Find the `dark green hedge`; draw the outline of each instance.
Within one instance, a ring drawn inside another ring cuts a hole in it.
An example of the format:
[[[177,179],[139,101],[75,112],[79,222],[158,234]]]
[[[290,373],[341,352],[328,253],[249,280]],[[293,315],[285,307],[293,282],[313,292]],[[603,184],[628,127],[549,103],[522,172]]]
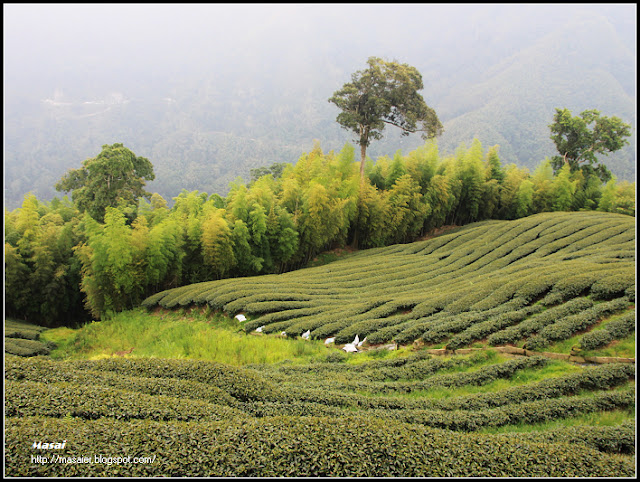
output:
[[[603,452],[622,454],[635,454],[635,420],[629,420],[614,426],[576,426],[530,433],[515,432],[503,434],[497,437],[510,441],[514,440],[532,442],[549,442],[554,443],[558,442],[569,443],[573,445],[584,445]]]
[[[635,308],[623,314],[614,320],[607,323],[601,330],[597,330],[584,334],[580,340],[580,347],[584,350],[591,350],[600,348],[610,343],[614,340],[621,339],[629,335],[635,331],[636,325]]]
[[[218,422],[162,422],[133,420],[128,422],[111,419],[91,421],[34,417],[7,420],[5,428],[5,475],[12,477],[114,477],[118,476],[137,477],[161,476],[176,477],[507,477],[633,477],[635,473],[634,459],[611,455],[579,445],[535,441],[507,440],[503,437],[477,434],[460,434],[363,416],[346,416],[341,418],[323,417],[276,417]],[[31,455],[49,455],[30,447],[33,440],[67,440],[65,448],[58,453],[65,456],[156,456],[154,463],[138,464],[40,464],[31,462]]]
[[[250,370],[214,362],[198,360],[139,359],[113,358],[104,360],[88,361],[73,361],[67,362],[70,369],[105,371],[117,373],[123,376],[146,377],[186,380],[210,384],[219,388],[240,401],[250,400],[277,399],[280,392],[278,388],[263,377]]]
[[[68,415],[85,419],[95,419],[105,417],[125,420],[136,419],[167,420],[219,420],[246,416],[242,411],[225,406],[200,400],[178,398],[165,395],[149,395],[138,392],[107,387],[90,386],[67,383],[43,383],[27,381],[16,382],[8,380],[5,384],[5,417],[19,417],[39,415],[58,418]]]
[[[223,390],[209,383],[187,380],[151,377],[125,376],[115,372],[106,371],[71,369],[67,363],[54,361],[42,358],[33,358],[26,362],[12,360],[5,360],[5,381],[29,381],[49,384],[65,382],[86,386],[111,387],[117,389],[139,392],[146,395],[163,395],[185,399],[202,400],[232,407],[238,407],[240,402]]]
[[[31,339],[17,338],[5,338],[5,353],[7,353],[23,357],[31,357],[49,354],[52,348],[51,344]]]
[[[531,402],[516,403],[491,409],[475,410],[455,410],[451,411],[435,410],[371,410],[371,414],[381,418],[389,418],[408,423],[425,425],[431,427],[466,432],[476,431],[483,428],[520,424],[533,424],[595,412],[622,409],[626,410],[633,409],[635,405],[635,392],[631,390],[608,392],[598,392],[593,395],[575,396],[549,400],[538,400]]]

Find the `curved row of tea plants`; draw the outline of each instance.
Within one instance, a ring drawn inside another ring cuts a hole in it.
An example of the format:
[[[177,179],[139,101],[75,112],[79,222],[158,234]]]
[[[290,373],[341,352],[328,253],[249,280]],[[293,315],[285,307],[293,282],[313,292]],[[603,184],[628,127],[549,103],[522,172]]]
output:
[[[409,344],[416,340],[453,349],[469,346],[478,341],[485,341],[492,345],[509,343],[537,350],[597,328],[612,316],[634,317],[635,289],[635,218],[608,213],[588,212],[544,213],[513,221],[485,221],[424,241],[362,251],[327,265],[278,275],[220,280],[195,284],[157,293],[142,302],[148,308],[160,307],[172,309],[190,305],[205,305],[232,315],[242,312],[250,318],[243,326],[248,333],[262,327],[262,333],[295,337],[310,329],[312,339],[335,337],[335,343],[348,343],[357,335],[371,344],[390,342]],[[620,322],[598,334],[583,337],[583,349],[603,346],[634,332],[629,322]]]
[[[614,477],[634,475],[635,434],[632,422],[635,409],[634,364],[615,364],[584,367],[538,357],[512,359],[490,351],[441,359],[419,350],[402,357],[367,361],[357,364],[327,361],[304,365],[252,365],[241,368],[208,361],[120,358],[97,360],[56,361],[41,357],[6,356],[5,467],[7,476],[349,476],[505,476]],[[36,441],[66,441],[65,448],[57,451],[58,456],[150,456],[155,460],[140,464],[37,463],[32,457],[53,455],[31,445]],[[480,433],[482,429],[555,422],[554,429],[516,435]],[[618,423],[608,426],[580,423],[562,427],[563,421],[610,413],[624,415]],[[437,395],[438,386],[450,390],[446,398]]]
[[[5,335],[5,352],[14,355],[28,357],[42,355],[48,355],[53,347],[50,343],[44,342],[40,340],[40,333],[47,328],[11,319],[5,319],[4,325]]]
[[[343,418],[282,416],[219,422],[157,422],[140,420],[128,422],[113,419],[85,420],[44,419],[40,417],[28,417],[11,421],[5,431],[7,476],[14,476],[147,477],[154,476],[195,477],[532,477],[635,477],[634,460],[598,451],[588,445],[564,443],[569,437],[560,438],[560,442],[525,440],[515,443],[482,434],[466,435],[397,422],[390,422],[357,415],[347,415]],[[31,465],[24,463],[33,453],[23,441],[39,439],[44,434],[56,440],[63,439],[80,454],[107,454],[114,459],[122,454],[150,454],[148,463]]]

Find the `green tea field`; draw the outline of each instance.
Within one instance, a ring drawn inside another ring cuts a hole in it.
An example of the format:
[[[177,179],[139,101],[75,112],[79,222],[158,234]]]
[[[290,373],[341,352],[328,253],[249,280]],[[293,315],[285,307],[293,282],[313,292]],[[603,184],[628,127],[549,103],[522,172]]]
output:
[[[146,311],[130,312],[136,326],[126,326],[126,314],[56,335],[57,344],[66,336],[63,353],[52,347],[51,354],[5,351],[5,475],[16,477],[180,476],[226,477],[635,477],[635,218],[604,212],[544,213],[515,221],[479,222],[420,242],[356,252],[328,264],[278,275],[210,281],[158,293],[143,302]],[[283,356],[276,361],[254,362],[238,353],[232,364],[207,356],[204,337],[221,335],[219,329],[234,332],[225,342],[247,350],[260,340],[262,352],[276,345]],[[118,341],[101,353],[94,345],[111,338]],[[357,338],[362,342],[352,354],[340,349]],[[144,351],[143,344],[151,345],[155,334],[158,351]],[[179,351],[169,351],[170,338],[179,340]],[[162,323],[173,326],[171,332],[159,329]],[[246,321],[234,321],[236,314],[246,315]],[[521,350],[523,357],[505,349]]]
[[[262,333],[297,337],[309,330],[311,339],[335,338],[335,343],[349,343],[356,335],[374,345],[391,342],[401,345],[417,342],[456,350],[482,340],[492,346],[512,344],[539,350],[582,333],[576,343],[586,350],[629,335],[635,328],[635,217],[606,213],[583,212],[579,213],[545,213],[514,221],[490,221],[477,223],[426,241],[363,251],[328,265],[283,274],[205,282],[158,293],[143,302],[144,306],[170,308],[199,304],[222,310],[231,315],[242,312],[250,317],[244,327],[248,333],[260,328]],[[600,325],[603,330],[589,331],[600,321],[616,314],[621,315],[613,325]]]

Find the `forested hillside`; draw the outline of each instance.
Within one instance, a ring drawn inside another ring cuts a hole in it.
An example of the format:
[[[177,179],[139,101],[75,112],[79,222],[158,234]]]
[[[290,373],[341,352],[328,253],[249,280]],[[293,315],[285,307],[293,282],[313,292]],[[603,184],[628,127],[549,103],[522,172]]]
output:
[[[171,14],[168,6],[143,13],[145,21],[161,23],[161,32],[137,39],[141,26],[134,15],[116,15],[105,10],[78,22],[78,14],[70,14],[56,23],[27,21],[19,17],[5,25],[9,36],[5,51],[5,204],[11,209],[18,207],[27,191],[49,201],[54,195],[53,185],[68,169],[97,154],[97,146],[121,142],[154,163],[157,178],[148,186],[172,204],[182,189],[227,195],[230,183],[239,176],[249,181],[251,169],[279,162],[295,163],[301,152],[310,152],[317,138],[324,150],[339,150],[352,137],[335,122],[337,108],[326,101],[371,54],[412,64],[423,74],[425,101],[434,108],[446,128],[438,143],[443,154],[452,154],[460,144],[478,138],[485,146],[499,144],[502,161],[531,169],[555,153],[547,131],[556,107],[567,107],[576,114],[585,109],[598,109],[605,115],[616,115],[635,127],[635,6],[573,5],[511,5],[465,6],[304,5],[285,12],[269,6],[254,5],[213,15],[202,6],[184,7],[180,15]],[[372,143],[369,154],[373,160],[401,149],[405,154],[423,144],[418,136],[403,138],[391,129],[381,141]],[[628,147],[608,157],[607,164],[619,179],[633,180],[635,173],[635,133]],[[103,38],[90,27],[97,15],[120,35]],[[220,24],[245,24],[241,39]],[[46,17],[49,7],[38,10]]]
[[[548,158],[533,171],[511,164],[503,167],[496,145],[485,150],[476,138],[469,147],[460,145],[454,156],[441,156],[435,142],[428,142],[404,156],[400,151],[366,164],[362,184],[353,146],[346,143],[339,153],[324,153],[319,145],[301,156],[296,165],[277,166],[251,183],[231,182],[228,196],[183,190],[170,208],[160,194],[108,203],[94,213],[90,205],[81,205],[76,191],[83,189],[84,200],[105,197],[104,180],[92,188],[87,186],[74,190],[75,204],[65,197],[42,202],[33,194],[26,196],[20,208],[5,211],[5,303],[7,314],[49,325],[70,324],[92,316],[97,319],[138,306],[145,297],[162,290],[215,279],[285,272],[305,266],[321,251],[346,247],[371,248],[411,242],[444,226],[459,226],[483,220],[521,218],[537,213],[553,211],[599,211],[625,215],[631,223],[635,214],[635,184],[613,178],[604,185],[597,176],[585,176],[582,170],[571,171],[568,163],[555,174]],[[105,160],[102,169],[121,164],[135,155],[121,145],[102,146]]]

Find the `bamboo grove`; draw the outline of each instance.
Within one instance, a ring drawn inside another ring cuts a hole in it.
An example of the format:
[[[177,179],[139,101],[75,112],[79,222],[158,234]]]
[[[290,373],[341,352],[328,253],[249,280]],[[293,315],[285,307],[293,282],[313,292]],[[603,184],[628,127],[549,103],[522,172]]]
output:
[[[365,183],[361,184],[353,146],[347,143],[340,152],[323,153],[319,144],[276,175],[265,175],[246,183],[239,179],[231,184],[227,196],[182,190],[171,206],[155,192],[148,201],[141,197],[136,210],[108,206],[102,223],[83,213],[66,196],[46,202],[27,194],[21,207],[5,213],[5,305],[7,314],[49,326],[73,324],[137,306],[148,296],[164,290],[210,280],[286,272],[305,266],[320,252],[350,245],[364,249],[411,242],[445,225],[463,225],[483,220],[523,218],[540,212],[597,210],[635,216],[635,183],[613,179],[604,184],[595,176],[587,177],[566,165],[554,174],[550,159],[545,159],[533,172],[515,165],[502,166],[496,145],[485,150],[476,138],[469,148],[462,144],[453,155],[442,157],[435,142],[430,141],[404,156],[399,150],[392,158],[387,156],[366,162]]]

